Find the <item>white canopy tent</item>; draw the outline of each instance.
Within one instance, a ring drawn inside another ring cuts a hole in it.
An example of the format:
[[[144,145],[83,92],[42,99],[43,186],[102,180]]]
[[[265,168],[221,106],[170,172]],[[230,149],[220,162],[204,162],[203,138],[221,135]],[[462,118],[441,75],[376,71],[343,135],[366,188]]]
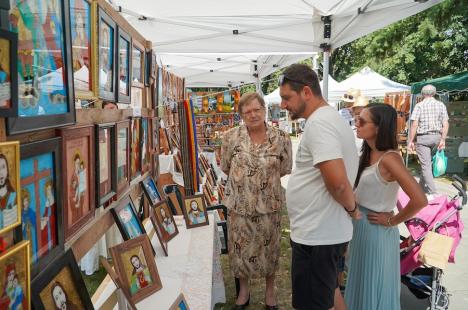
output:
[[[340,83],[340,86],[346,90],[350,88],[356,88],[361,90],[362,94],[368,97],[373,97],[382,98],[386,95],[384,94],[390,92],[409,91],[411,86],[409,86],[395,82],[377,73],[368,67],[365,67],[359,71]]]
[[[160,55],[206,53],[213,55],[212,65],[220,64],[216,59],[227,53],[238,54],[289,55],[295,53],[311,53],[336,48],[397,21],[422,11],[442,1],[440,0],[286,0],[281,1],[261,0],[239,0],[235,1],[205,0],[192,1],[176,0],[169,1],[157,0],[109,0],[143,36],[152,41],[154,50]],[[184,77],[194,74],[193,68],[189,68],[185,72],[180,66],[177,74]],[[324,52],[324,76],[328,76],[328,52]],[[259,76],[251,67],[247,74]],[[199,74],[196,80],[201,86],[204,82]],[[328,81],[324,80],[324,93],[328,91]],[[196,86],[191,80],[187,78],[188,85]],[[228,82],[233,78],[226,77],[221,80]],[[206,82],[211,83],[212,79],[208,74]]]

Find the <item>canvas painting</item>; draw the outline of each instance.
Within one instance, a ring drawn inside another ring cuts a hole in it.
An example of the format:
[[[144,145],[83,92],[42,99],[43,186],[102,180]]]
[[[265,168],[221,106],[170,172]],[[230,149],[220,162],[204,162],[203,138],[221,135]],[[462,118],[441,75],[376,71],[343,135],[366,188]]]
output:
[[[160,201],[161,201],[161,197],[154,181],[152,177],[149,176],[142,181],[141,180],[141,185],[145,193],[145,194],[151,205],[154,205]]]
[[[140,235],[147,234],[137,215],[135,208],[131,199],[128,195],[127,197],[120,201],[118,206],[112,209],[111,210],[115,221],[121,233],[124,240],[132,239]]]
[[[57,245],[58,240],[57,231],[57,207],[55,183],[55,174],[53,152],[47,153],[21,160],[21,198],[22,220],[22,235],[25,240],[30,240],[31,248],[31,263],[35,263]]]
[[[0,256],[0,292],[2,292],[0,299],[0,309],[16,309],[27,310],[31,309],[30,304],[30,281],[29,258],[29,241],[24,241],[11,248]]]
[[[130,43],[127,39],[120,35],[119,38],[119,95],[130,96],[130,80],[129,78],[130,60],[129,56],[130,52]]]
[[[133,179],[141,173],[141,143],[142,145],[141,138],[141,118],[133,118],[131,121],[131,141],[130,164],[130,169],[131,179]]]
[[[111,94],[114,90],[113,80],[114,56],[114,28],[101,18],[100,23],[99,53],[99,88],[105,92],[110,92]]]
[[[41,115],[50,115],[61,114],[69,112],[67,100],[69,96],[66,81],[65,54],[67,50],[65,46],[62,1],[50,1],[45,4],[36,0],[30,1],[13,1],[10,12],[10,30],[18,34],[18,63],[17,67],[19,87],[19,116],[26,117]]]
[[[20,155],[19,148],[19,142],[2,142],[0,145],[0,233],[5,232],[21,224],[21,210],[19,206],[20,201],[19,162]]]
[[[129,180],[130,182],[129,171],[129,121],[120,122],[116,125],[117,135],[117,171],[117,177],[118,191],[119,193],[128,186]]]
[[[189,196],[185,197],[183,210],[187,228],[191,228],[205,225],[209,224],[207,212],[205,204],[203,199],[203,195],[197,195],[193,196]]]
[[[156,220],[156,224],[160,227],[161,235],[164,242],[167,242],[173,238],[178,234],[178,229],[171,212],[168,206],[166,201],[162,201],[153,208],[154,215]]]
[[[40,296],[41,300],[44,305],[45,309],[85,309],[79,295],[69,267],[65,266],[43,290],[41,291]]]
[[[90,44],[91,32],[90,28],[91,22],[91,10],[90,3],[85,0],[70,0],[70,12],[71,32],[72,46],[73,68],[74,84],[75,90],[84,91],[91,91],[91,51]]]

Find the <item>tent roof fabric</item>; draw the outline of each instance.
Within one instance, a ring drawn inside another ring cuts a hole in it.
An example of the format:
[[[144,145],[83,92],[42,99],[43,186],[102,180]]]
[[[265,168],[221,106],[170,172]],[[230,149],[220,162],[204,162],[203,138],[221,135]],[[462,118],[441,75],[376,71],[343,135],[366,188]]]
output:
[[[431,84],[435,86],[438,92],[449,92],[464,91],[468,90],[468,71],[450,75],[434,79],[415,83],[411,87],[411,94],[419,94],[424,86],[428,84]]]

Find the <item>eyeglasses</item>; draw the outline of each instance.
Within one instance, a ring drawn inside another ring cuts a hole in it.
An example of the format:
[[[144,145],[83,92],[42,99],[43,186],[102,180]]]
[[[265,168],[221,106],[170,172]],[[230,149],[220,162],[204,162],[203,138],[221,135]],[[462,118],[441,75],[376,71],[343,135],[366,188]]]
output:
[[[278,82],[278,86],[282,86],[285,82],[285,80],[290,80],[288,81],[299,83],[305,85],[307,85],[308,84],[303,81],[297,80],[286,76],[286,75],[283,74],[279,76]]]
[[[346,99],[348,99],[353,100],[354,98],[354,96],[352,95],[345,94],[342,96]]]
[[[256,115],[261,114],[259,113],[263,111],[263,108],[257,108],[253,109],[247,112],[242,112],[242,114],[245,118],[245,116],[250,116],[255,114]]]
[[[364,126],[368,123],[373,123],[372,121],[368,121],[359,116],[359,118],[358,116],[355,120],[357,124],[358,122],[360,126]]]

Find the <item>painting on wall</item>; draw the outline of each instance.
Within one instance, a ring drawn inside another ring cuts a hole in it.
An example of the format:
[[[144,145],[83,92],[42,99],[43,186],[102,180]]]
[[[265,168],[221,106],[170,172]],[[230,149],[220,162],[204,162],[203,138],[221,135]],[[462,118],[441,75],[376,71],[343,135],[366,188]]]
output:
[[[142,156],[142,143],[141,139],[142,135],[141,124],[142,123],[141,118],[131,118],[131,134],[130,139],[131,137],[130,150],[130,179],[132,180],[141,174],[142,166],[141,162]]]
[[[17,82],[18,82],[16,66],[17,66],[17,41],[18,37],[16,33],[0,29],[0,117],[13,117],[18,115],[18,89]]]
[[[130,103],[130,88],[131,90],[130,65],[130,56],[131,40],[130,36],[126,33],[120,28],[118,28],[118,73],[119,73],[117,82],[118,94],[118,103]]]
[[[105,204],[113,198],[116,194],[117,189],[115,167],[115,152],[116,148],[115,143],[115,123],[108,123],[106,124],[96,124],[96,131],[95,135],[96,137],[96,177],[95,175],[96,183],[96,205],[101,206]]]
[[[0,143],[0,222],[0,233],[6,232],[21,224],[21,212],[20,203],[21,199],[20,184],[19,177],[20,179],[20,160],[19,162],[20,157],[19,142],[14,140],[13,142],[4,142]]]
[[[119,196],[128,188],[130,180],[130,162],[130,123],[129,119],[124,121],[118,122],[116,124],[116,134],[117,138],[116,145],[117,169],[117,195]]]
[[[119,202],[119,205],[112,209],[111,210],[115,220],[124,240],[129,240],[141,235],[146,234],[146,232],[142,224],[137,215],[133,202],[129,196],[128,196]]]
[[[115,86],[115,62],[114,58],[115,51],[116,23],[101,9],[99,9],[99,45],[98,49],[99,61],[99,71],[98,75],[99,93],[100,97],[108,101],[115,101],[116,97]]]

